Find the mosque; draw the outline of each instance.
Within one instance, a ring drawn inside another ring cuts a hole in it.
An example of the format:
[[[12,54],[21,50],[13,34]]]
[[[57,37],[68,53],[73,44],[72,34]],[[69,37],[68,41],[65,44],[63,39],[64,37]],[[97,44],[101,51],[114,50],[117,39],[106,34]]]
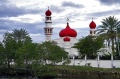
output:
[[[62,49],[63,47],[65,51],[69,53],[69,57],[77,56],[75,57],[79,56],[78,50],[76,48],[72,48],[74,44],[78,42],[80,40],[76,38],[77,34],[77,32],[73,29],[71,28],[69,22],[66,23],[66,27],[59,32],[59,34],[60,38],[54,39],[51,38],[53,32],[52,21],[52,15],[51,17],[52,13],[49,9],[48,7],[48,9],[45,13],[45,23],[46,25],[44,29],[45,37],[45,41],[53,41],[57,42],[58,46],[62,47]],[[89,24],[90,30],[90,34],[89,35],[95,36],[95,31],[96,25],[94,21],[92,20],[93,21]]]
[[[79,62],[81,66],[82,65],[85,65],[87,63],[91,63],[91,66],[94,67],[98,67],[109,68],[113,68],[114,66],[119,67],[120,67],[120,65],[119,60],[114,60],[114,63],[113,60],[113,56],[111,53],[111,60],[100,60],[99,58],[100,54],[98,51],[98,54],[97,59],[93,60],[87,60],[86,56],[85,59],[86,60],[74,60],[74,57],[78,57],[79,55],[79,53],[77,49],[76,48],[72,48],[74,45],[76,43],[80,40],[75,37],[77,37],[77,33],[76,30],[72,29],[70,26],[69,22],[66,23],[66,27],[64,29],[60,30],[59,34],[59,38],[53,39],[51,37],[53,32],[52,21],[52,13],[48,7],[48,9],[45,13],[45,24],[44,31],[45,37],[45,41],[53,41],[57,42],[58,46],[61,46],[59,47],[64,48],[65,51],[68,52],[70,58],[73,58],[73,60],[71,60],[71,64],[69,65],[78,65]],[[88,24],[90,29],[89,35],[93,36],[97,36],[95,32],[96,32],[96,24],[93,20],[92,18],[92,22],[91,20],[90,24]],[[103,49],[107,50],[106,52],[110,53],[112,52],[111,47],[112,46],[107,47],[109,46],[105,46],[105,48],[101,48],[100,50],[105,50]]]

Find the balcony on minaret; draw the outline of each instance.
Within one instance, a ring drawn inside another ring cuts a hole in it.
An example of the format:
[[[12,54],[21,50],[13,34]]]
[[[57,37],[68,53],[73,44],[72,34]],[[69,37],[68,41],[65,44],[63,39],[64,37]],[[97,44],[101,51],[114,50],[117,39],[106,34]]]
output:
[[[46,27],[44,28],[45,32],[45,35],[52,35],[52,29],[54,28],[50,27]]]
[[[92,36],[96,36],[96,30],[94,29],[90,29],[90,35]]]
[[[46,17],[45,22],[46,23],[52,23],[51,16],[46,16],[45,19]]]
[[[50,16],[46,16],[46,21],[49,20],[51,20],[51,17]]]

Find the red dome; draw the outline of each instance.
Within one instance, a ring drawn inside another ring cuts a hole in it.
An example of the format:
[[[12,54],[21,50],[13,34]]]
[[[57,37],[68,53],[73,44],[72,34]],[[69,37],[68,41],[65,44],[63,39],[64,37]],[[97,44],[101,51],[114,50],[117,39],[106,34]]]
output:
[[[89,25],[89,26],[91,29],[95,29],[96,27],[96,25],[94,21],[92,21]]]
[[[73,29],[72,30],[69,26],[69,24],[68,22],[66,28],[60,31],[59,36],[62,37],[68,36],[71,37],[76,37],[77,36],[77,32]]]
[[[52,12],[48,9],[45,13],[46,16],[51,16]]]
[[[70,38],[66,36],[63,40],[66,41],[70,41]]]

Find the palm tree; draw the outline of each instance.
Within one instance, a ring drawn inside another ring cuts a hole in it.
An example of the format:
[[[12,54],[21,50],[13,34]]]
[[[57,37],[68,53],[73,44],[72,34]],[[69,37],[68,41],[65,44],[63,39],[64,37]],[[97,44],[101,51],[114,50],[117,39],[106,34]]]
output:
[[[115,47],[116,37],[118,37],[118,31],[117,33],[119,26],[120,28],[120,21],[113,16],[110,16],[106,18],[101,21],[102,23],[103,24],[99,26],[97,30],[99,32],[97,33],[103,36],[106,41],[107,39],[108,45],[109,46],[110,46],[110,42],[112,46],[111,59],[111,67],[113,67],[113,55],[115,52]],[[116,44],[116,46],[117,46],[117,45]],[[111,48],[110,47],[110,49],[111,49]]]
[[[26,30],[21,28],[20,30],[16,29],[14,29],[12,34],[14,39],[18,42],[21,41],[31,41],[31,39]]]
[[[120,28],[120,21],[113,16],[110,16],[106,18],[101,21],[102,23],[102,25],[98,26],[97,30],[97,34],[98,34],[104,37],[105,40],[107,40],[108,44],[106,45],[110,46],[110,42],[112,46],[112,53],[116,52],[115,51],[115,46],[114,48],[115,45],[117,33],[118,28]]]

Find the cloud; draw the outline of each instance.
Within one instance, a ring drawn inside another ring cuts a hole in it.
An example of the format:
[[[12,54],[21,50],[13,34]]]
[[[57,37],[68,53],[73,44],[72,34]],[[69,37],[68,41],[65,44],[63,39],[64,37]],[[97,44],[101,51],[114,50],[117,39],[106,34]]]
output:
[[[77,32],[77,38],[81,39],[80,38],[90,35],[89,34],[89,28],[78,28],[74,30],[78,31]]]
[[[114,15],[118,15],[120,13],[120,9],[115,9],[117,10],[110,10],[99,12],[89,13],[88,16],[95,17],[105,17],[103,16],[112,15],[110,16]]]
[[[51,5],[50,8],[50,10],[54,13],[55,12],[56,13],[60,13],[64,11],[65,11],[65,9],[60,7],[60,6]]]
[[[44,22],[34,23],[24,23],[16,21],[14,21],[6,19],[0,19],[0,29],[2,30],[11,31],[15,29],[19,29],[23,28],[27,30],[29,34],[30,33],[39,33],[43,34],[44,32],[43,33],[44,29],[43,31],[44,27]]]
[[[41,9],[42,10],[34,9],[25,9],[25,7],[17,7],[16,5],[4,3],[2,4],[1,2],[0,7],[0,17],[16,17],[20,15],[29,14],[35,14],[41,12],[39,11],[44,11]]]
[[[6,3],[8,1],[6,0],[0,0],[0,4]]]
[[[35,42],[39,43],[43,42],[44,39],[45,41],[45,35],[43,34],[38,33],[34,34],[30,34],[31,39],[32,37],[33,42],[34,42],[37,43]]]
[[[68,2],[64,1],[62,4],[63,7],[68,7],[79,8],[83,8],[84,6],[80,4],[76,4],[72,2]]]
[[[120,4],[120,0],[98,0],[103,4],[107,5]]]
[[[4,19],[0,19],[0,30],[9,30],[10,29],[11,30],[10,26],[12,22],[13,24],[13,21],[6,20]]]

